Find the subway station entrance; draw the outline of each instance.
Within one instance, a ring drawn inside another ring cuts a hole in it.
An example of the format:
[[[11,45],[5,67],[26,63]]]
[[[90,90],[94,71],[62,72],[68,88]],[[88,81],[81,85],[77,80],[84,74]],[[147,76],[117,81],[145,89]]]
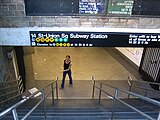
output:
[[[110,29],[101,29],[101,32],[82,32],[82,28],[79,33],[50,31],[42,31],[43,29],[39,31],[32,31],[34,28],[27,28],[26,32],[19,28],[14,30],[23,35],[22,36],[24,43],[29,46],[18,46],[21,42],[17,41],[16,45],[12,47],[3,46],[1,47],[2,65],[3,68],[6,73],[1,72],[3,76],[2,79],[5,78],[1,85],[2,89],[1,110],[0,117],[4,117],[6,120],[14,118],[14,120],[23,119],[21,120],[30,119],[57,119],[64,120],[77,118],[77,120],[92,119],[124,119],[133,119],[132,116],[137,115],[136,119],[141,119],[145,118],[153,120],[157,118],[159,120],[160,115],[159,110],[160,103],[159,102],[159,92],[160,64],[159,60],[160,56],[160,49],[156,47],[159,45],[159,33],[149,33],[149,31],[142,33],[138,33],[134,30],[129,32],[119,33],[117,29],[112,32],[106,32]],[[65,81],[64,87],[62,90],[62,73],[64,60],[67,55],[69,55],[71,60],[72,65],[71,67],[73,82],[72,86],[70,86],[68,76]],[[11,36],[6,36],[2,43],[9,44],[4,40],[10,38],[14,35],[12,33]],[[4,29],[3,34],[14,31]],[[15,69],[9,72],[10,68]],[[17,33],[14,37],[18,37]],[[12,111],[12,115],[8,113]],[[66,36],[64,38],[64,32]],[[18,116],[17,112],[20,113]]]
[[[64,61],[66,55],[71,55],[72,68],[73,86],[69,88],[69,80],[68,76],[66,77],[65,86],[63,90],[59,90],[59,98],[64,99],[87,99],[91,97],[92,91],[91,92],[92,86],[92,82],[91,80],[93,76],[95,80],[97,80],[109,83],[119,88],[123,88],[129,89],[129,84],[128,82],[129,78],[142,81],[142,78],[137,69],[138,67],[132,64],[128,61],[123,58],[124,57],[116,48],[110,47],[112,48],[104,47],[93,47],[91,48],[83,47],[61,48],[45,47],[23,47],[24,53],[24,60],[26,72],[26,85],[27,89],[35,88],[41,89],[45,85],[58,78],[59,89],[60,88],[62,80],[63,61]],[[134,48],[139,56],[140,57],[142,56],[143,48]],[[120,97],[127,97],[125,94]],[[139,91],[139,93],[143,94],[143,91]],[[129,47],[128,50],[132,50]],[[137,86],[143,86],[142,84]],[[154,96],[152,93],[150,96]]]
[[[132,77],[132,79],[137,80],[139,76],[134,77],[134,75],[129,71],[124,67],[126,66],[121,65],[116,59],[120,59],[120,56],[117,58],[112,57],[109,52],[106,51],[109,50],[114,50],[111,48],[95,48],[97,47],[89,48],[85,47],[79,48],[80,47],[66,48],[62,48],[42,47],[24,47],[24,53],[25,51],[24,57],[26,73],[27,85],[29,89],[35,86],[39,88],[45,84],[45,82],[54,80],[57,76],[59,81],[59,86],[60,86],[62,79],[63,62],[65,58],[66,54],[71,56],[72,67],[73,87],[71,88],[69,87],[68,76],[67,77],[64,89],[60,91],[60,96],[66,98],[77,98],[81,98],[90,97],[90,94],[83,94],[85,93],[80,90],[86,90],[90,93],[91,86],[90,82],[92,76],[94,76],[96,80],[111,81],[117,81],[126,80],[126,81],[123,86],[124,86],[128,79],[128,75]],[[119,87],[117,86],[122,87],[123,83],[115,86]],[[134,68],[132,68],[133,72]]]
[[[0,0],[0,91],[0,120],[160,120],[160,16],[160,0]],[[67,73],[65,84],[63,78]]]
[[[16,107],[15,109],[15,104],[12,103],[9,108],[5,110],[0,113],[4,120],[33,119],[47,120],[50,119],[61,120],[61,119],[65,120],[69,119],[73,120],[96,119],[104,120],[115,119],[115,120],[124,119],[124,120],[133,119],[137,120],[145,118],[150,119],[154,118],[156,119],[159,114],[158,109],[159,111],[159,94],[160,94],[158,90],[154,90],[152,86],[159,85],[158,83],[148,82],[143,80],[137,69],[137,66],[130,61],[118,51],[118,48],[108,47],[93,47],[89,48],[85,47],[59,48],[47,47],[15,47],[14,50],[15,53],[23,56],[24,61],[24,66],[22,65],[23,63],[18,63],[15,66],[21,65],[17,74],[25,72],[25,77],[20,77],[19,77],[17,81],[6,81],[5,87],[2,89],[9,89],[9,85],[17,84],[13,82],[18,82],[18,94],[20,94],[17,99]],[[64,89],[60,89],[62,79],[63,61],[66,55],[70,55],[72,63],[72,72],[73,82],[72,86],[69,86],[69,82],[68,75],[65,82]],[[25,79],[25,84],[22,84],[22,79],[26,78]],[[7,113],[8,109],[11,109],[12,113]],[[139,51],[143,49],[137,48],[133,48]],[[21,59],[20,57],[17,57],[17,62]],[[128,49],[129,52],[133,51],[133,49]],[[25,85],[25,89],[21,90],[24,86]],[[6,49],[2,46],[2,50]],[[128,48],[123,48],[124,51]],[[138,53],[145,57],[140,52]],[[18,51],[21,49],[20,54]],[[142,110],[145,113],[141,113]],[[0,108],[3,110],[3,107]],[[4,117],[2,116],[7,115]]]

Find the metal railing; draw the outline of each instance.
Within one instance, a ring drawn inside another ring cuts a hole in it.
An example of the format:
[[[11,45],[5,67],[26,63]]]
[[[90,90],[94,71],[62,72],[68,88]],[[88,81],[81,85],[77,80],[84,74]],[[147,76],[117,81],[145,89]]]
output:
[[[0,83],[3,87],[4,85],[4,87],[0,89],[0,91],[8,88],[6,86],[11,83],[16,82],[19,84],[23,83],[22,82],[22,79],[20,75],[17,80],[13,80],[5,81],[1,83]]]
[[[58,100],[58,77],[55,79],[57,80],[49,84],[40,90],[27,97],[24,98],[17,103],[13,105],[7,109],[0,113],[0,118],[2,118],[10,112],[12,111],[12,113],[14,120],[19,120],[18,114],[17,113],[17,109],[16,111],[17,107],[18,107],[30,99],[34,97],[34,95],[35,95],[40,92],[42,92],[41,100],[24,116],[20,119],[23,120],[24,120],[40,105],[43,101],[44,116],[45,120],[46,120],[47,115],[46,114],[46,110],[45,101],[46,97],[48,97],[51,93],[52,98],[52,102],[54,105],[54,91],[56,88],[56,97]],[[51,87],[51,89],[45,96],[45,89],[49,87]],[[55,88],[54,86],[55,83]]]
[[[129,92],[130,91],[132,91],[132,88],[138,88],[144,90],[145,90],[144,96],[147,96],[148,95],[148,91],[151,91],[155,93],[155,92],[159,94],[160,94],[160,91],[152,89],[149,88],[150,84],[156,85],[160,86],[160,83],[151,82],[143,81],[133,80],[131,76],[128,76]],[[139,84],[143,83],[141,84],[146,84],[145,88],[143,87],[139,87],[141,86],[134,85],[134,83],[141,83]],[[128,95],[128,99],[130,96],[131,95]]]
[[[113,98],[112,112],[111,116],[111,120],[113,120],[114,116],[115,107],[116,101],[118,101],[126,106],[131,109],[135,111],[143,116],[149,120],[155,120],[155,119],[150,116],[139,110],[133,106],[132,106],[119,98],[118,97],[119,92],[120,92],[130,95],[134,96],[140,99],[148,102],[155,105],[160,107],[160,102],[144,96],[128,91],[127,91],[120,89],[117,88],[113,86],[106,83],[98,82],[100,81],[95,81],[93,77],[92,76],[93,88],[92,95],[92,99],[94,99],[95,88],[97,88],[99,91],[99,96],[98,101],[100,105],[101,100],[101,96],[102,92],[106,94],[112,98]],[[103,90],[103,86],[106,86],[112,88],[114,91],[115,89],[115,91],[114,95],[112,95],[106,91]],[[159,114],[156,120],[159,120],[160,120],[160,111]],[[97,84],[95,83],[99,83],[100,85],[99,87],[95,85]]]
[[[0,96],[0,98],[3,97],[8,96],[14,93],[18,92],[19,93],[17,96],[17,94],[14,96],[7,97],[5,100],[1,101],[0,100],[0,105],[9,101],[21,95],[24,89],[22,79],[20,75],[17,80],[14,80],[6,81],[2,83],[0,83],[2,87],[0,90],[1,94],[3,92],[1,91],[6,91],[12,88],[16,88],[16,90],[10,92],[6,92]],[[10,84],[14,83],[15,81],[16,85],[14,85],[10,86]]]

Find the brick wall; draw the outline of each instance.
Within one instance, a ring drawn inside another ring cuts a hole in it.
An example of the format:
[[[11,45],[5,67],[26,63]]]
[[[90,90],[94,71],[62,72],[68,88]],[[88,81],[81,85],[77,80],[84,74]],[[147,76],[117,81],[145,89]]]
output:
[[[7,80],[15,80],[15,75],[13,65],[12,59],[10,57],[9,59],[7,55],[7,51],[8,51],[12,48],[10,47],[4,47],[0,46],[0,82]]]
[[[140,18],[136,17],[128,18],[118,17],[92,16],[89,17],[85,16],[26,16],[25,13],[25,9],[24,0],[0,0],[0,27],[35,27],[33,26],[42,27],[98,27],[117,28],[138,28],[155,29],[160,28],[160,18]]]

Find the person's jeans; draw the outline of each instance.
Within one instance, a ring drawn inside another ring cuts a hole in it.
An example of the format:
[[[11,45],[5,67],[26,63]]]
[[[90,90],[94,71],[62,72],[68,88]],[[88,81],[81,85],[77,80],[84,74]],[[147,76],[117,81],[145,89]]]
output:
[[[64,88],[65,81],[66,75],[67,73],[69,77],[69,84],[72,85],[72,81],[71,70],[63,72],[63,76],[62,81],[61,88]]]

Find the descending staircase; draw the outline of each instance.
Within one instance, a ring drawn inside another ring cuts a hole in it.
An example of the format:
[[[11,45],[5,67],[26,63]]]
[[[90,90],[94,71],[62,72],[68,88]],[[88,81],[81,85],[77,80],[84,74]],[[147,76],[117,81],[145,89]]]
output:
[[[71,99],[65,100],[56,100],[54,106],[49,98],[46,101],[46,110],[47,120],[108,120],[111,118],[112,108],[112,99],[102,100],[100,105],[98,104],[98,100],[75,100]],[[142,116],[130,109],[120,103],[117,102],[114,114],[114,119],[117,120],[147,120]],[[133,99],[129,100],[130,99],[124,99],[125,102],[129,102],[133,105],[140,110],[141,110],[151,116],[156,119],[157,115],[158,117],[159,108],[148,103],[143,103],[143,101],[137,99]],[[17,112],[19,116],[19,118],[22,118],[38,101],[37,99],[33,99],[29,101],[22,106],[20,106],[17,110]],[[41,105],[26,119],[29,120],[44,120],[44,112],[43,105]],[[11,120],[13,119],[12,114],[8,114],[3,120]]]
[[[100,98],[102,92],[106,93],[108,95],[112,93],[107,90],[109,89],[102,89],[102,85],[103,83],[103,88],[109,87],[115,90],[115,94],[111,95],[112,97],[108,98],[108,97],[101,99],[96,99],[98,97],[93,97],[94,95],[95,94],[92,94],[93,99],[55,99],[57,100],[51,99],[52,98],[57,98],[58,96],[58,84],[57,86],[58,81],[54,81],[36,93],[28,97],[23,99],[14,106],[5,111],[3,115],[0,112],[0,119],[5,120],[60,120],[111,120],[111,119],[113,115],[113,120],[148,120],[144,114],[146,114],[151,117],[150,120],[159,120],[160,116],[158,117],[160,110],[160,100],[154,100],[135,93],[134,92],[130,92],[126,90],[122,90],[114,87],[109,84],[100,82],[96,82],[99,84],[95,84],[96,81],[93,82],[93,93],[95,93],[95,88],[96,88],[100,91],[98,93]],[[135,97],[128,97],[130,98],[125,97],[121,98],[117,96],[119,91],[128,95],[129,94]],[[41,91],[43,95],[36,98],[32,97],[39,92]],[[51,88],[51,91],[47,91],[47,95],[45,92],[46,87],[47,88]],[[46,97],[49,95],[53,96],[50,98],[50,99]],[[22,119],[26,116],[27,115],[26,119]],[[14,119],[13,116],[12,111],[14,114]],[[54,100],[54,104],[53,105],[53,100]],[[139,114],[138,112],[137,110],[139,110]],[[141,115],[140,111],[142,111]],[[7,112],[10,111],[10,113]],[[72,90],[74,89],[73,87]]]

